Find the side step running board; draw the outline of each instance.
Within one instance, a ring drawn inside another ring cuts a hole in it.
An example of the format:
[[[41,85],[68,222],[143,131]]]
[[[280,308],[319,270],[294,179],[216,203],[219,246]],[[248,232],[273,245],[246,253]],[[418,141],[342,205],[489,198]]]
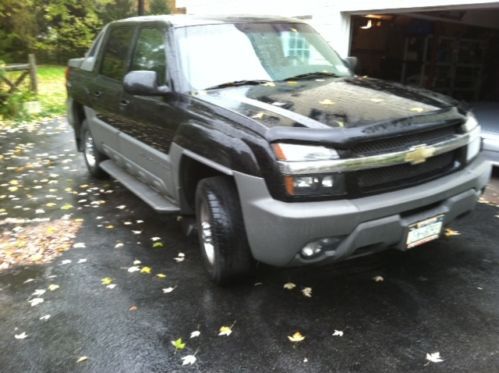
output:
[[[174,204],[148,186],[138,180],[119,167],[111,160],[107,160],[100,163],[100,167],[109,174],[149,205],[156,211],[164,213],[174,213],[179,212],[179,207]]]

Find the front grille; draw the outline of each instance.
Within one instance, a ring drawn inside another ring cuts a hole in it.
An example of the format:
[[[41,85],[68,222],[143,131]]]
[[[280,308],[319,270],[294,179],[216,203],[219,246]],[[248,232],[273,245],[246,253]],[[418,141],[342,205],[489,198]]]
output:
[[[442,176],[458,169],[462,163],[462,148],[454,151],[429,158],[424,163],[413,165],[409,163],[359,171],[348,173],[347,178],[348,189],[354,195],[364,195],[383,192],[413,186]],[[419,133],[415,133],[389,138],[373,140],[352,145],[349,149],[341,152],[341,156],[347,158],[355,158],[378,155],[409,150],[412,146],[431,145],[450,139],[459,132],[459,125],[454,125]]]
[[[440,128],[435,130],[419,133],[406,135],[379,140],[360,143],[352,146],[348,152],[348,157],[357,157],[370,156],[393,152],[403,151],[409,149],[410,147],[424,144],[428,145],[432,145],[451,138],[457,131],[456,127],[450,126],[451,127]]]
[[[358,193],[362,194],[385,191],[407,187],[427,181],[446,174],[458,168],[460,163],[457,159],[458,150],[440,155],[430,158],[425,162],[417,165],[405,164],[391,166],[368,170],[359,171],[352,174],[354,186]]]

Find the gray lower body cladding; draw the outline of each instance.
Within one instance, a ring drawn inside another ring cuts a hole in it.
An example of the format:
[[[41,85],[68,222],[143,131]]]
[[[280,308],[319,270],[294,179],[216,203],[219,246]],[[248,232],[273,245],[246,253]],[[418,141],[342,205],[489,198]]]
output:
[[[386,248],[392,247],[404,250],[409,225],[420,220],[443,214],[445,225],[473,209],[483,189],[490,178],[491,164],[480,156],[463,170],[441,178],[413,187],[387,193],[355,199],[314,202],[288,203],[276,200],[271,197],[263,179],[239,173],[234,173],[240,196],[244,219],[250,247],[256,260],[275,266],[290,266],[332,262]],[[312,259],[304,259],[299,253],[306,244],[326,237],[337,243],[333,250],[327,251]]]

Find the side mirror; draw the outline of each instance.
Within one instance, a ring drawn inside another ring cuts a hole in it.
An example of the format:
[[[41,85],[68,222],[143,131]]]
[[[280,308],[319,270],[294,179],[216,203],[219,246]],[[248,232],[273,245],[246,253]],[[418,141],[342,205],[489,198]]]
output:
[[[352,71],[353,72],[355,72],[356,68],[358,64],[358,58],[353,56],[348,56],[350,57],[346,57],[344,60],[346,64]]]
[[[124,91],[130,94],[135,95],[153,96],[160,95],[170,92],[170,90],[167,85],[158,86],[158,79],[157,72],[153,71],[141,70],[137,70],[135,71],[131,71],[125,75],[123,82]]]

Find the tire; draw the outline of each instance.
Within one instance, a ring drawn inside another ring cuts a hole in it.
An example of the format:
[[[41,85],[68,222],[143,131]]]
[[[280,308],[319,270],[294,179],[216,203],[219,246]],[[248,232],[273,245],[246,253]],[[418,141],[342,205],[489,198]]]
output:
[[[107,159],[106,155],[99,151],[96,147],[94,138],[89,129],[86,119],[82,124],[81,131],[81,142],[83,157],[88,170],[91,175],[96,178],[101,179],[108,177],[107,173],[100,168],[100,163],[106,159]]]
[[[196,190],[196,219],[200,249],[204,265],[212,281],[220,285],[225,285],[252,275],[255,266],[255,262],[251,254],[245,230],[239,198],[234,182],[229,177],[212,177],[201,180],[198,184]]]

